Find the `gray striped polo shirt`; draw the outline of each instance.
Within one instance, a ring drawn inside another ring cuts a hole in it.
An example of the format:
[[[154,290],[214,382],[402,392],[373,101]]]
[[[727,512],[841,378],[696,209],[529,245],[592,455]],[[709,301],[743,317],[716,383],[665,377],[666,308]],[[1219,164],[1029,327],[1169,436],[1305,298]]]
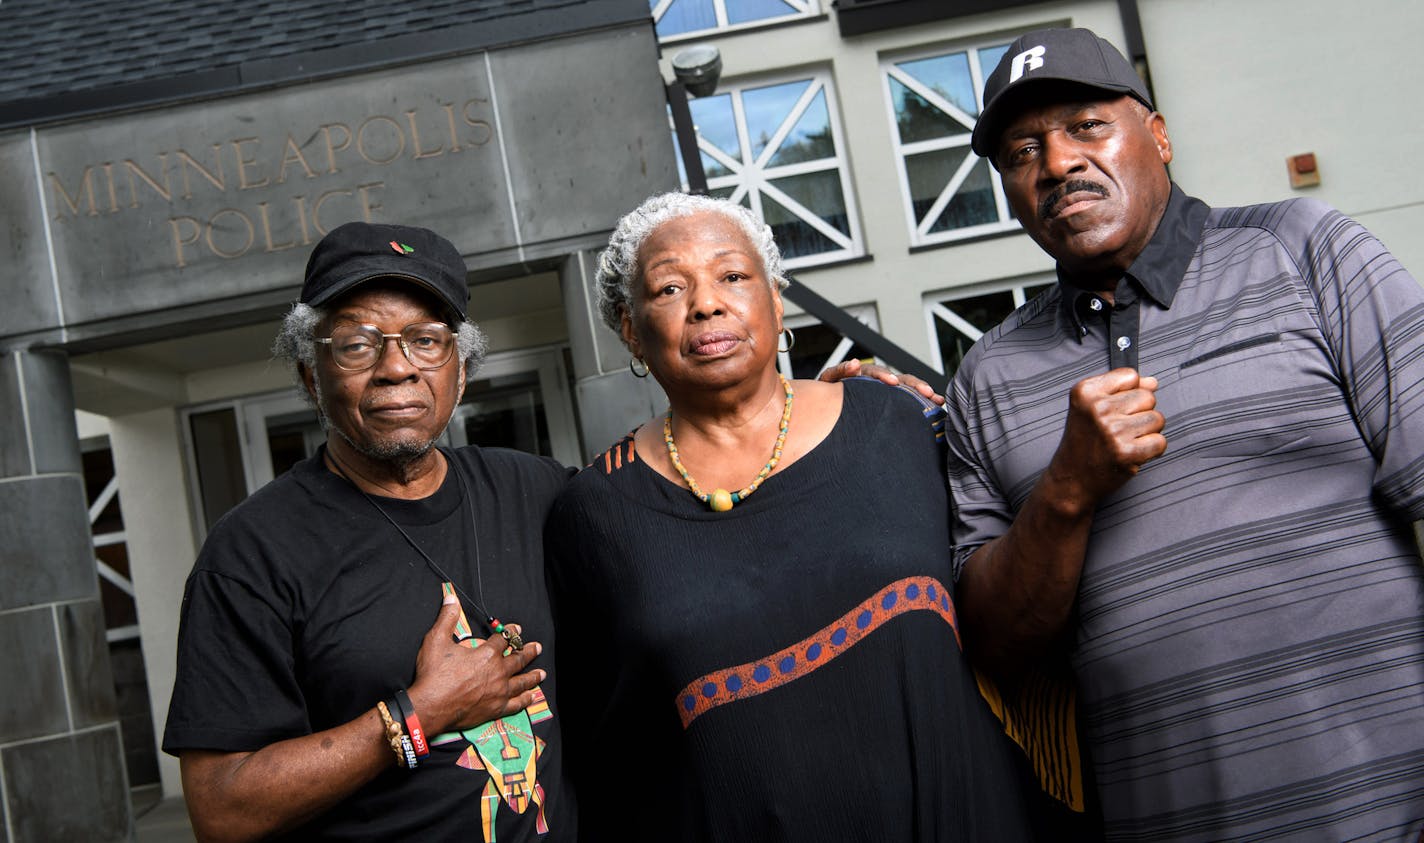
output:
[[[1424,830],[1424,571],[1409,523],[1424,514],[1424,290],[1364,228],[1319,202],[1299,200],[1235,209],[1211,209],[1174,187],[1163,222],[1109,303],[1062,283],[1020,308],[972,348],[951,384],[949,442],[958,567],[983,543],[1004,533],[1059,444],[1072,384],[1121,364],[1156,377],[1169,449],[1098,507],[1080,584],[1072,661],[1079,683],[1080,715],[1110,840],[1410,840]]]

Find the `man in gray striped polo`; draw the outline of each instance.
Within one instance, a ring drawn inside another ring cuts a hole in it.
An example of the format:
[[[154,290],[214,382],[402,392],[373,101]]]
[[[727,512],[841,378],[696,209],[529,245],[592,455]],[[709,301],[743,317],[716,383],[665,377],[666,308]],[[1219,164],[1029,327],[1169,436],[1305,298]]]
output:
[[[1367,230],[1317,201],[1297,200],[1243,208],[1210,208],[1170,183],[1164,166],[1173,156],[1165,124],[1136,73],[1113,47],[1087,30],[1044,30],[1018,38],[989,78],[972,148],[994,164],[1024,230],[1057,261],[1059,283],[987,333],[967,356],[950,387],[950,441],[960,606],[966,643],[984,666],[1008,680],[1044,655],[1066,651],[1077,676],[1081,722],[1108,836],[1116,840],[1410,840],[1424,831],[1424,574],[1410,525],[1424,513],[1424,291]]]

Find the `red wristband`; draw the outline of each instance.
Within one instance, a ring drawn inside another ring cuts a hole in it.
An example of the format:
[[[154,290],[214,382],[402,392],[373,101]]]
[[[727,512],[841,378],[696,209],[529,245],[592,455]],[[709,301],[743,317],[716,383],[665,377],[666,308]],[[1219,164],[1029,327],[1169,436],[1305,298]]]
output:
[[[402,710],[406,732],[410,737],[416,756],[421,757],[427,756],[430,750],[412,702],[405,689],[401,689],[396,692],[396,698]]]

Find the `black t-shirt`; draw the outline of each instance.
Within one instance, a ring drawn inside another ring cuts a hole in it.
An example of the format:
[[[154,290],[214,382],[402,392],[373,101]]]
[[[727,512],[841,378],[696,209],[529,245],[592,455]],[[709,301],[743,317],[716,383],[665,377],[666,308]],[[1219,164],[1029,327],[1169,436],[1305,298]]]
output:
[[[414,679],[416,652],[442,604],[441,579],[390,523],[347,481],[326,470],[318,454],[257,492],[214,526],[188,579],[182,608],[176,680],[162,748],[173,755],[187,748],[253,752],[273,742],[317,732],[352,720]],[[551,503],[564,487],[571,471],[555,462],[509,450],[470,448],[444,452],[452,467],[463,473],[477,523],[473,533],[460,479],[451,470],[438,492],[423,500],[374,499],[466,593],[501,620],[520,624],[525,638],[544,646],[533,665],[550,671],[542,687],[546,702],[504,720],[502,729],[478,727],[456,735],[430,736],[432,754],[414,771],[391,767],[339,805],[291,835],[292,839],[379,839],[548,841],[576,839],[572,796],[563,779],[559,716],[553,707],[555,638],[544,579],[542,527]],[[462,602],[477,639],[488,635],[477,607]],[[482,806],[493,807],[494,838],[482,820]],[[531,753],[536,759],[536,781],[524,781]]]
[[[646,465],[627,438],[576,478],[550,514],[546,537],[557,618],[564,636],[558,660],[566,734],[578,786],[583,840],[641,841],[1013,841],[1030,836],[1024,763],[985,703],[960,649],[952,600],[948,505],[941,447],[931,421],[939,416],[905,393],[862,381],[846,381],[841,416],[827,438],[726,513],[717,513]]]

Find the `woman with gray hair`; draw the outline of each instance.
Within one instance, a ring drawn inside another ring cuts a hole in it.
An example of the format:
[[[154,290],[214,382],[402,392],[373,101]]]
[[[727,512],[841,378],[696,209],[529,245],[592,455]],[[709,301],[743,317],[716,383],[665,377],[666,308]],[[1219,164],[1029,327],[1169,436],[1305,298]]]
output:
[[[918,395],[869,381],[789,381],[776,371],[778,345],[793,342],[783,323],[781,256],[768,228],[741,206],[707,197],[667,194],[651,198],[620,221],[597,268],[601,314],[627,345],[634,373],[653,376],[668,395],[669,410],[628,435],[576,477],[549,515],[546,543],[560,645],[557,661],[569,759],[579,791],[582,840],[1019,840],[1029,836],[1020,759],[981,697],[960,649],[953,603],[941,413]]]

